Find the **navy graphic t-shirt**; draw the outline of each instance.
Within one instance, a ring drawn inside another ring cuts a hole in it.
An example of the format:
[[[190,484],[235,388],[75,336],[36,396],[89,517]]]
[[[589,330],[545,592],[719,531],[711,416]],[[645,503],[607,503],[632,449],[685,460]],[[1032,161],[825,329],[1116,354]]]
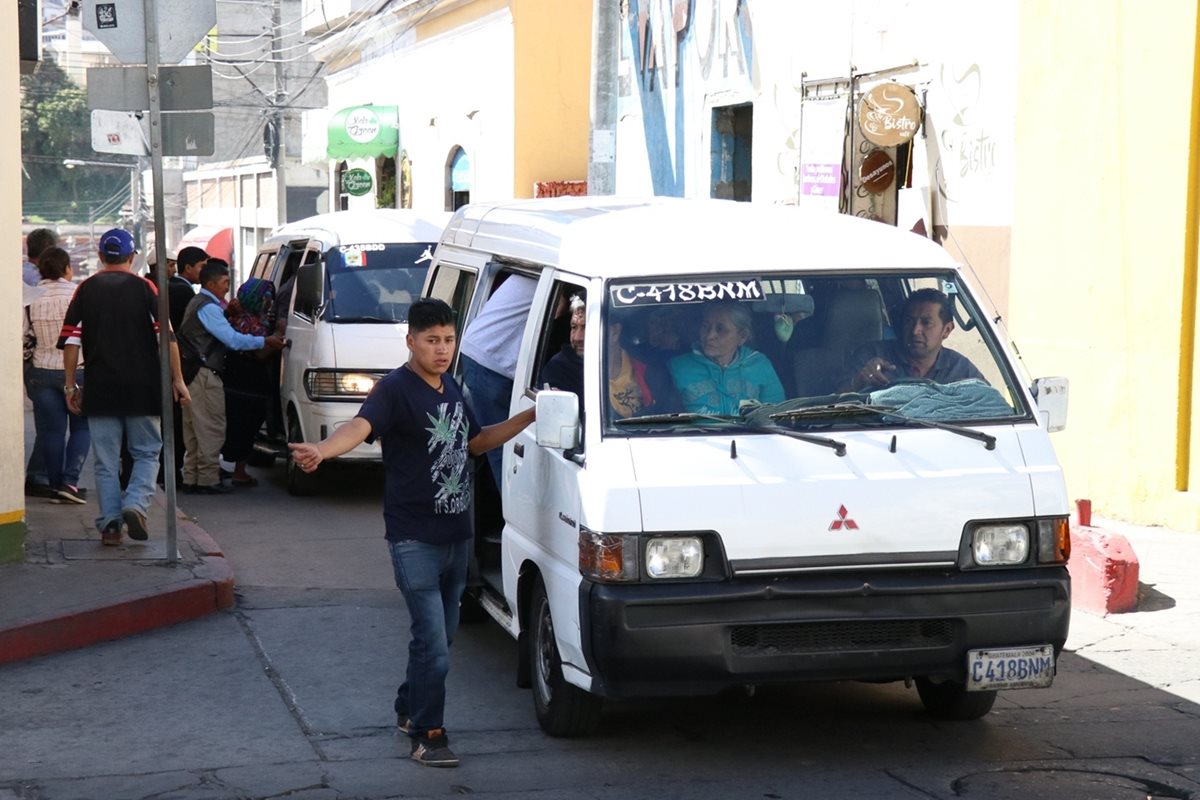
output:
[[[467,465],[467,442],[481,431],[470,411],[457,384],[448,376],[443,376],[441,393],[405,365],[386,375],[372,390],[357,415],[371,424],[372,432],[366,441],[380,439],[385,473],[384,519],[386,539],[395,541],[413,539],[428,543],[441,544],[467,539],[471,536],[470,506],[471,489]]]

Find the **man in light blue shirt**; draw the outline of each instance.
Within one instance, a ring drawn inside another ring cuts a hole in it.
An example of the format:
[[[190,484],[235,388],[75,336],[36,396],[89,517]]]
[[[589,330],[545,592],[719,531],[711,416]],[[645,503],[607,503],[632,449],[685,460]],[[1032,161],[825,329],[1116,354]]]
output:
[[[192,404],[183,408],[183,428],[185,449],[182,491],[215,494],[231,492],[233,488],[221,482],[219,458],[225,435],[225,396],[222,378],[227,350],[282,349],[285,341],[279,334],[265,337],[240,333],[231,326],[224,314],[224,298],[230,290],[230,271],[227,263],[219,259],[209,259],[200,273],[200,290],[187,307],[177,334],[184,376],[192,396]]]

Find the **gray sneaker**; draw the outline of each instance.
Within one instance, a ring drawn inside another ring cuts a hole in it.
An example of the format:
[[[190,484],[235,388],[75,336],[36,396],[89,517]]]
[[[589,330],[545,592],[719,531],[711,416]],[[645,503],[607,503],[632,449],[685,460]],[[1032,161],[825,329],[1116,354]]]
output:
[[[444,729],[436,728],[419,735],[413,739],[411,759],[426,766],[447,768],[457,767],[460,762],[458,757],[449,749],[447,736]]]

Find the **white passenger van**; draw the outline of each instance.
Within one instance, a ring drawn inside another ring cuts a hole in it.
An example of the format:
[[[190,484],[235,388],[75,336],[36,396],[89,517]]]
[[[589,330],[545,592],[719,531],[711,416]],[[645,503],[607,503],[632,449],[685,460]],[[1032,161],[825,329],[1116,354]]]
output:
[[[279,400],[268,419],[268,433],[273,434],[275,454],[286,455],[285,442],[316,442],[328,436],[336,427],[353,418],[375,381],[407,360],[406,336],[408,307],[419,295],[432,259],[432,252],[450,215],[383,209],[371,211],[348,211],[315,216],[280,227],[262,244],[250,276],[272,280],[279,294],[277,313],[286,319],[286,336],[290,343],[279,360]],[[298,469],[288,457],[288,489],[294,494],[312,494],[319,479]],[[379,444],[363,444],[341,457],[344,461],[380,462]]]
[[[1065,424],[1065,379],[1027,380],[970,273],[929,240],[883,224],[839,215],[812,216],[795,208],[703,200],[568,198],[463,207],[444,232],[424,291],[456,308],[460,327],[469,326],[499,282],[517,273],[539,282],[522,339],[510,411],[537,405],[538,421],[504,446],[500,499],[481,459],[476,476],[476,568],[469,594],[519,642],[518,682],[532,687],[538,722],[552,735],[580,735],[595,728],[603,699],[714,693],[728,687],[802,681],[913,681],[926,710],[941,718],[972,719],[988,713],[998,690],[1049,686],[1068,631],[1070,605],[1068,499],[1048,433]],[[874,381],[871,356],[900,354],[927,334],[905,335],[906,304],[913,298],[943,297],[953,323],[928,377]],[[586,303],[581,396],[545,388],[542,372],[564,342],[562,309],[576,295]],[[730,360],[718,345],[732,335],[738,347]]]

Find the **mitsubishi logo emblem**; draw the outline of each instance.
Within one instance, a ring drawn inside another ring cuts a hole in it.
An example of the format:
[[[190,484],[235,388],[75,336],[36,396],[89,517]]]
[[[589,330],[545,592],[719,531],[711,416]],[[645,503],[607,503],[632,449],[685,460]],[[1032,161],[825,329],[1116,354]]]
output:
[[[848,530],[857,530],[858,526],[856,522],[847,516],[848,512],[844,505],[840,505],[838,511],[838,518],[832,521],[829,527],[830,531],[840,530],[844,528]]]

